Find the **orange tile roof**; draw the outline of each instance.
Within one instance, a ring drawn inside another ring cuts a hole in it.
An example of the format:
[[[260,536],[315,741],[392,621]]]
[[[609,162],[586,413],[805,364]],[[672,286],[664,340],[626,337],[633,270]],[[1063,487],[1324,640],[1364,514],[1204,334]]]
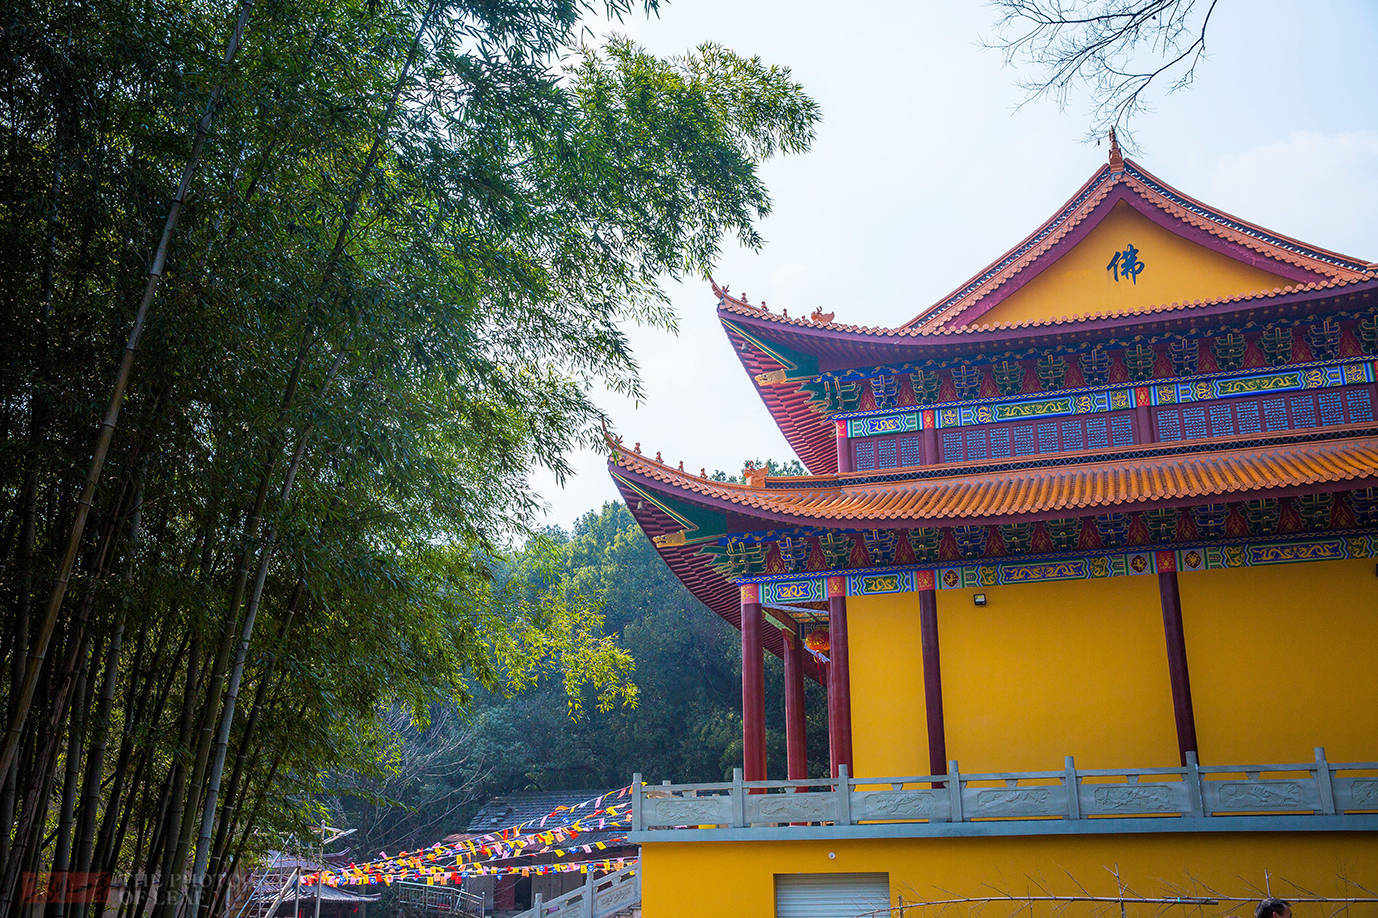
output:
[[[1107,459],[1076,464],[992,470],[987,467],[1008,464],[1008,459],[964,467],[950,475],[880,483],[848,484],[844,480],[858,475],[771,479],[763,486],[716,482],[678,470],[616,445],[613,454],[614,471],[622,469],[665,486],[664,490],[694,502],[729,506],[739,512],[784,522],[854,525],[864,522],[947,524],[1050,515],[1099,512],[1158,503],[1204,500],[1378,478],[1378,435],[1344,438],[1149,456],[1143,446],[1107,452]]]

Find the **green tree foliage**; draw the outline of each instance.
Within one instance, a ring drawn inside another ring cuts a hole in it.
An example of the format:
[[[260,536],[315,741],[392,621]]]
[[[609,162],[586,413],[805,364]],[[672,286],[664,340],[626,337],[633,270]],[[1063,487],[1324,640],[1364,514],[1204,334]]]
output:
[[[740,633],[693,598],[659,557],[624,505],[608,503],[600,511],[584,514],[569,535],[553,531],[536,554],[545,569],[553,542],[562,586],[601,600],[607,627],[634,659],[638,698],[635,707],[620,705],[572,719],[561,680],[553,677],[516,696],[480,693],[470,723],[450,728],[464,735],[444,770],[431,767],[437,738],[401,732],[386,779],[336,775],[333,817],[362,830],[355,844],[368,853],[429,844],[449,833],[462,830],[474,808],[493,795],[514,791],[621,787],[638,771],[648,780],[715,781],[727,779],[742,757]],[[767,656],[767,749],[772,772],[784,772],[783,669],[777,659]],[[808,682],[805,689],[811,774],[827,772],[826,696],[821,686]],[[443,779],[428,781],[414,776],[427,770],[444,772]],[[394,805],[381,807],[380,794]]]
[[[49,868],[192,876],[192,903],[216,908],[225,886],[201,883],[312,819],[326,770],[372,764],[398,733],[377,720],[390,704],[413,715],[530,685],[536,671],[559,673],[560,692],[595,711],[630,699],[629,658],[606,635],[594,600],[532,561],[506,559],[501,547],[525,540],[535,503],[524,482],[533,465],[564,473],[569,446],[594,440],[601,416],[587,394],[596,384],[635,394],[639,387],[623,324],[671,322],[660,280],[706,272],[725,236],[753,246],[770,201],[756,171],[763,158],[808,147],[818,111],[787,71],[709,44],[678,59],[657,59],[622,39],[580,48],[581,17],[633,13],[631,0],[260,0],[244,3],[13,0],[0,12],[0,290],[5,318],[0,368],[0,587],[7,610],[0,646],[0,708],[9,724],[0,789],[0,913],[11,909],[21,872]]]

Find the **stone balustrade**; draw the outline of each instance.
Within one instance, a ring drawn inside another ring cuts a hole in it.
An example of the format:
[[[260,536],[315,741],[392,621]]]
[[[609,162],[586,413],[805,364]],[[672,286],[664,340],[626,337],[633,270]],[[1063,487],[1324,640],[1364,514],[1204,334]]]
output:
[[[739,769],[730,783],[643,785],[639,775],[633,780],[632,842],[828,838],[849,838],[1222,831],[1378,831],[1378,762],[1330,763],[1319,747],[1312,762],[1253,765],[1201,766],[1192,754],[1181,768],[1078,769],[1070,756],[1060,771],[1005,773],[961,773],[953,760],[946,775],[882,778],[841,777],[790,781],[744,781]]]

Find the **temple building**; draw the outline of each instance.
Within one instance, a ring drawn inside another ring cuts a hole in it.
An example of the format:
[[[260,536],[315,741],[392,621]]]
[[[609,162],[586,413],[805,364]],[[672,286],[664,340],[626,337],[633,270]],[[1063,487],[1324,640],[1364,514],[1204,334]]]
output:
[[[741,630],[743,763],[730,783],[638,786],[632,840],[642,845],[644,915],[881,915],[922,902],[977,908],[1001,892],[1043,914],[1125,902],[1129,914],[1238,909],[1265,893],[1374,909],[1378,872],[1378,264],[1324,250],[1251,224],[1183,194],[1122,156],[1112,137],[1110,158],[1046,223],[948,296],[892,328],[846,325],[843,305],[789,317],[713,284],[721,324],[749,378],[809,475],[778,478],[748,467],[741,483],[719,482],[609,438],[611,475],[638,522],[672,570],[707,607]],[[783,658],[787,761],[765,760],[763,654]],[[803,680],[827,686],[830,775],[807,774]]]

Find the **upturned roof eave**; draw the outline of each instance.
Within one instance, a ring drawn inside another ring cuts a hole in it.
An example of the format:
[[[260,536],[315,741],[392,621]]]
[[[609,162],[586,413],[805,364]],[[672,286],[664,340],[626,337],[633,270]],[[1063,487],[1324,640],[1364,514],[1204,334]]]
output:
[[[740,596],[737,585],[718,572],[691,546],[665,546],[656,542],[654,537],[672,531],[654,508],[644,507],[633,492],[629,492],[620,476],[623,470],[610,460],[608,467],[619,493],[645,535],[652,540],[653,546],[663,561],[692,595],[730,625],[740,631]],[[765,651],[783,658],[784,640],[777,627],[764,628],[762,643]],[[805,654],[804,669],[806,677],[822,682],[822,671],[816,661]],[[647,486],[652,481],[636,475]]]

